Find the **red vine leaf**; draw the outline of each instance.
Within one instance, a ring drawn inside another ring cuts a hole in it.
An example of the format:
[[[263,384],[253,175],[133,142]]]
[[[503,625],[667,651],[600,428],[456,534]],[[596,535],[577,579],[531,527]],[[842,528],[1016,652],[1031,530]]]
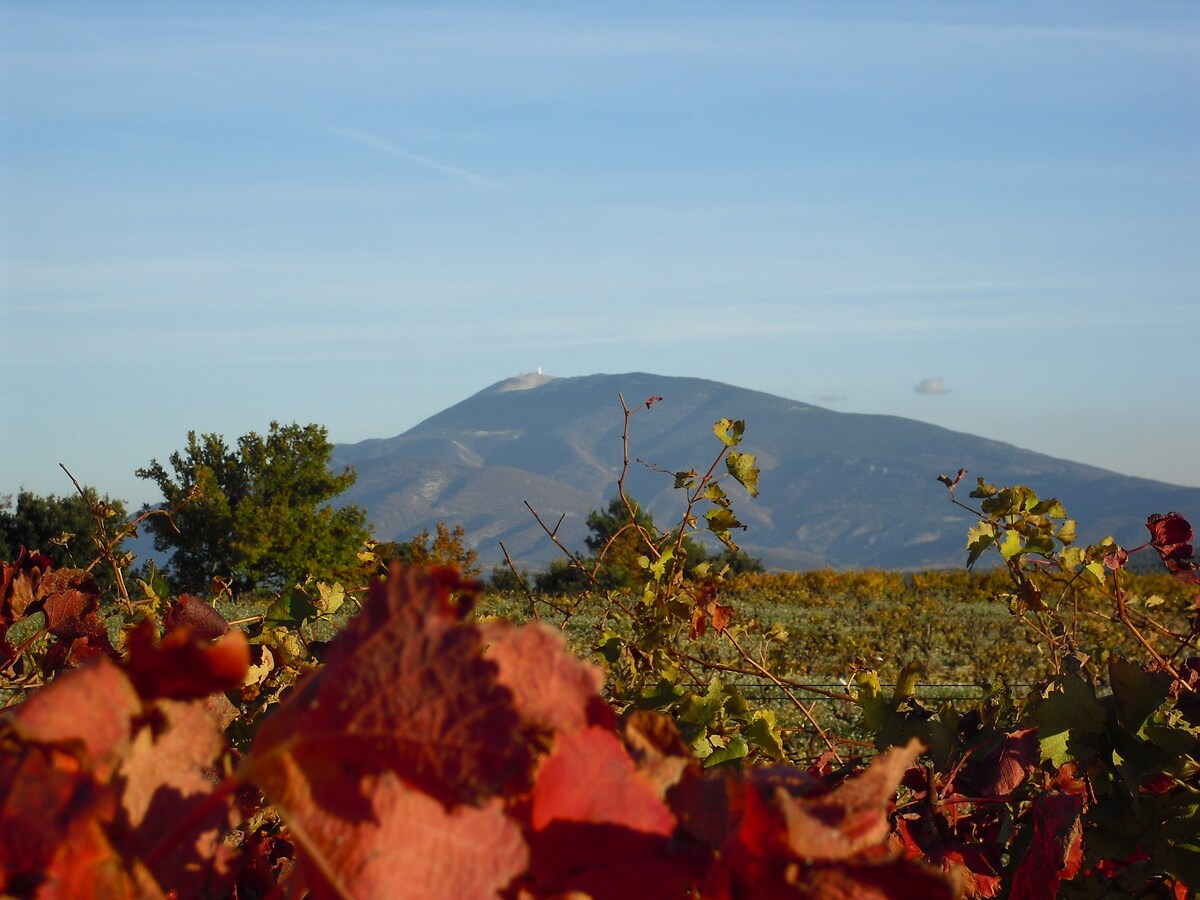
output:
[[[201,599],[185,593],[173,602],[163,617],[163,626],[170,633],[182,627],[188,627],[193,634],[202,639],[215,639],[224,634],[229,628],[227,619],[209,603]]]
[[[664,802],[653,782],[640,773],[614,733],[606,729],[591,727],[574,734],[560,736],[553,752],[541,765],[532,795],[531,824],[537,831],[558,820],[577,822],[613,824],[641,832],[666,836],[672,834],[676,819]]]
[[[58,639],[48,652],[43,664],[43,671],[52,672],[65,667],[76,667],[91,657],[104,655],[115,656],[99,607],[99,590],[91,575],[81,569],[58,569],[43,576],[37,588],[37,595],[47,620],[47,630]]]
[[[1031,727],[1008,733],[997,734],[986,742],[972,751],[968,762],[954,782],[955,790],[968,796],[981,796],[988,797],[1009,795],[1027,779],[1029,774],[1040,767],[1041,750],[1037,729]]]
[[[1177,512],[1165,514],[1154,514],[1147,518],[1147,527],[1151,534],[1151,543],[1159,553],[1167,557],[1182,552],[1183,556],[1188,557],[1192,555],[1190,544],[1193,540],[1193,529],[1187,519]]]
[[[197,636],[187,627],[179,627],[155,643],[155,624],[150,620],[143,620],[127,637],[129,655],[125,669],[142,698],[199,699],[216,692],[233,690],[241,686],[249,667],[250,655],[249,644],[244,632],[232,629],[216,641],[210,641]]]
[[[697,880],[697,860],[668,854],[668,840],[675,830],[676,819],[662,798],[659,786],[639,770],[612,730],[590,727],[570,735],[560,735],[553,752],[542,763],[531,799],[530,811],[532,863],[529,869],[541,888],[551,894],[574,891],[596,898],[687,896],[686,888]]]
[[[209,769],[225,745],[218,722],[206,703],[161,701],[146,705],[117,663],[102,659],[59,677],[9,713],[10,730],[0,753],[0,845],[0,880],[8,890],[13,877],[33,878],[40,896],[87,897],[161,896],[157,884],[144,867],[128,869],[125,861],[146,854],[172,827],[213,790],[214,776]],[[204,822],[204,832],[166,858],[153,873],[191,897],[220,886],[209,875],[232,854],[222,848],[224,807]]]
[[[788,882],[795,890],[789,897],[817,900],[953,900],[960,895],[954,882],[924,865],[902,858],[876,862],[844,862],[834,865],[820,865],[794,868],[788,872]]]
[[[45,574],[38,585],[36,595],[46,616],[47,628],[54,635],[67,638],[79,636],[86,632],[85,620],[90,616],[95,617],[103,632],[103,623],[96,617],[99,607],[99,590],[94,580],[88,573],[78,569],[59,569]]]
[[[745,897],[873,898],[892,897],[951,898],[957,894],[953,882],[938,871],[890,852],[884,842],[889,832],[888,811],[902,777],[920,752],[919,742],[914,741],[904,748],[894,748],[876,759],[866,771],[819,795],[820,781],[785,767],[771,767],[760,774],[756,769],[739,778],[729,803],[730,818],[737,823],[735,833],[722,849],[704,895],[715,900]]]
[[[344,839],[347,828],[363,828],[377,816],[375,792],[381,773],[393,772],[411,787],[429,793],[446,807],[479,802],[527,780],[531,754],[520,734],[512,693],[497,680],[497,664],[484,658],[479,627],[462,619],[480,586],[462,582],[454,569],[393,569],[389,580],[373,583],[363,609],[330,644],[325,666],[308,676],[264,722],[253,744],[246,772],[282,812],[303,851],[316,861],[342,859],[336,844]],[[333,882],[350,874],[329,868],[324,877]]]
[[[973,842],[953,841],[953,831],[944,816],[926,816],[909,818],[901,817],[896,818],[893,842],[901,847],[909,859],[922,860],[937,866],[960,885],[963,898],[991,898],[1000,893],[1002,887],[1001,868],[1001,848],[999,844],[976,838]]]
[[[18,560],[4,565],[2,601],[0,608],[0,639],[4,638],[8,627],[15,621],[40,610],[46,618],[46,630],[57,638],[43,660],[43,670],[47,675],[65,667],[76,667],[90,657],[102,655],[116,656],[99,612],[99,590],[92,576],[84,570],[75,568],[51,569],[49,558],[22,550]],[[7,659],[14,652],[5,639],[0,641],[0,648]]]
[[[1055,897],[1060,881],[1072,879],[1078,872],[1083,861],[1082,828],[1084,797],[1052,790],[1035,796],[1032,804],[1033,834],[1031,847],[1016,869],[1010,894],[1011,900],[1027,900]]]
[[[1186,580],[1196,580],[1200,578],[1195,572],[1197,565],[1193,557],[1194,553],[1192,542],[1194,538],[1192,526],[1179,512],[1171,512],[1165,515],[1153,514],[1147,520],[1147,526],[1151,535],[1150,543],[1159,554],[1164,564],[1171,573]]]
[[[481,625],[483,639],[489,645],[484,656],[498,665],[498,680],[512,692],[514,703],[522,721],[546,732],[575,732],[591,724],[615,727],[615,716],[600,694],[605,675],[599,668],[575,656],[569,649],[561,632],[544,624],[532,623],[516,628],[506,622],[496,621]]]

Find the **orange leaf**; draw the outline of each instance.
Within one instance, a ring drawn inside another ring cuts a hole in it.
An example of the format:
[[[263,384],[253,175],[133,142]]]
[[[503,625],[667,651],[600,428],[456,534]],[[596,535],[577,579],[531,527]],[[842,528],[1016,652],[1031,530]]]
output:
[[[575,656],[569,649],[561,632],[541,623],[532,623],[516,628],[505,622],[489,622],[482,626],[483,638],[489,645],[485,655],[499,666],[498,678],[511,692],[522,721],[548,732],[574,732],[590,724],[615,726],[615,715],[599,695],[605,676],[599,668]]]
[[[775,801],[783,816],[789,846],[799,859],[842,859],[882,842],[890,831],[888,816],[889,806],[904,774],[914,763],[921,750],[920,741],[913,740],[904,748],[895,747],[876,758],[865,772],[844,782],[829,793],[816,797],[794,797],[777,788]]]
[[[34,601],[36,588],[44,573],[49,572],[53,564],[49,557],[38,552],[32,552],[22,547],[16,560],[12,562],[5,562],[0,569],[0,617],[9,622],[21,618]]]
[[[161,700],[152,705],[153,720],[138,730],[120,768],[124,786],[121,796],[122,851],[128,856],[145,858],[174,827],[205,801],[214,790],[213,767],[226,744],[215,716],[200,702]],[[229,852],[221,843],[229,825],[230,800],[216,807],[188,833],[184,835],[151,868],[160,885],[184,896],[218,895],[229,872]]]
[[[79,741],[84,750],[84,757],[91,768],[102,770],[114,761],[128,739],[132,717],[141,713],[142,704],[125,674],[112,661],[99,657],[94,663],[62,675],[24,701],[10,715],[18,733],[25,739],[45,743]]]
[[[44,881],[38,886],[37,897],[41,900],[129,900],[154,900],[164,897],[150,879],[140,879],[136,886],[109,840],[100,822],[93,819],[84,819],[76,822],[69,837],[44,872]]]
[[[366,790],[370,800],[370,816],[353,820],[319,814],[320,804],[308,791],[309,785],[302,777],[287,779],[284,803],[288,809],[305,811],[290,821],[293,838],[307,851],[300,859],[314,898],[334,897],[425,898],[493,898],[528,865],[528,851],[518,825],[504,814],[502,802],[496,797],[481,808],[459,806],[450,812],[426,793],[412,789],[391,772],[367,780]]]
[[[44,879],[46,869],[64,850],[73,834],[84,822],[95,816],[111,818],[114,805],[111,792],[96,784],[75,755],[61,749],[34,743],[22,744],[8,738],[0,754],[0,890],[7,895],[20,891],[19,885],[24,884],[31,889]]]

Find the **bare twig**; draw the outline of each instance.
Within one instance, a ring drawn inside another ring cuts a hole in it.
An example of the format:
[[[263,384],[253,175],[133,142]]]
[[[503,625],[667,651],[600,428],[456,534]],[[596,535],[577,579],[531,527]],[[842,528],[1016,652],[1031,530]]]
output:
[[[558,538],[557,533],[565,516],[561,516],[553,529],[549,528],[539,514],[526,499],[523,503],[533,516],[535,520],[555,545],[571,560],[572,564],[577,566],[582,570],[586,571],[586,566],[581,559]]]
[[[750,669],[729,664],[706,660],[694,656],[683,651],[676,650],[673,654],[708,669],[758,677],[762,677],[759,669]],[[782,685],[820,695],[835,700],[854,703],[856,699],[847,693],[837,693],[814,685],[810,685],[780,676],[774,676],[773,680]]]
[[[1175,679],[1176,683],[1190,693],[1194,693],[1194,689],[1181,676],[1175,667],[1166,659],[1162,657],[1142,634],[1131,619],[1127,609],[1123,591],[1118,590],[1115,597],[1118,615],[1121,621],[1134,637],[1159,665]]]
[[[255,623],[265,621],[266,617],[266,614],[259,614],[238,619],[227,622],[227,625],[234,626],[251,623]]]
[[[133,608],[124,581],[122,568],[116,557],[113,546],[122,538],[109,538],[105,518],[101,511],[98,503],[93,503],[74,475],[60,461],[59,465],[74,485],[86,505],[97,527],[98,535],[94,539],[100,554],[99,559],[105,560],[113,570],[117,591],[127,610],[132,614]]]
[[[521,589],[529,601],[530,610],[534,620],[540,621],[540,615],[537,606],[537,600],[513,561],[502,539],[499,544],[505,559],[506,564],[513,575],[516,579]]]
[[[796,707],[807,719],[838,762],[843,762],[835,744],[816,720],[812,713],[812,709],[801,703],[795,695],[783,681],[755,660],[745,651],[732,633],[727,628],[722,633],[735,647],[744,660],[748,662],[764,676],[780,687]]]

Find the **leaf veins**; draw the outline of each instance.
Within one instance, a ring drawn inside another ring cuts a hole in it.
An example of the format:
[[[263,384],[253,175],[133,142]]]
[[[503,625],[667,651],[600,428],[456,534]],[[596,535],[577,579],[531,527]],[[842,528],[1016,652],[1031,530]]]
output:
[[[265,721],[253,745],[248,774],[271,798],[285,808],[290,821],[313,825],[318,819],[372,817],[371,807],[362,785],[367,777],[391,770],[412,787],[425,791],[447,806],[477,802],[503,791],[510,782],[527,780],[531,754],[518,732],[518,716],[511,692],[497,680],[497,664],[483,657],[483,641],[477,625],[463,621],[465,603],[478,594],[478,584],[461,582],[453,569],[400,570],[397,566],[388,580],[373,584],[362,612],[331,643],[325,665],[311,676]],[[288,798],[311,796],[300,807],[289,806]],[[302,792],[291,782],[302,778],[309,782]]]

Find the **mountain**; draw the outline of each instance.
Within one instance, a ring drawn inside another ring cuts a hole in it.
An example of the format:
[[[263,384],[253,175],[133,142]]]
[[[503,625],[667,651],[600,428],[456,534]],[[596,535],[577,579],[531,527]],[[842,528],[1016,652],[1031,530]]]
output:
[[[1147,515],[1176,509],[1194,520],[1200,509],[1200,490],[1126,476],[900,417],[844,413],[708,380],[637,373],[559,378],[538,374],[504,380],[437,414],[398,436],[335,446],[334,465],[354,465],[359,479],[339,500],[366,508],[380,539],[405,540],[440,521],[462,523],[485,568],[502,561],[501,540],[519,566],[537,570],[560,555],[526,507],[526,500],[553,527],[568,546],[583,552],[586,515],[613,497],[622,462],[623,417],[619,395],[634,409],[654,395],[664,399],[638,411],[630,419],[630,456],[665,470],[706,469],[721,448],[711,428],[721,418],[746,420],[742,450],[758,455],[760,497],[751,500],[734,482],[729,487],[736,515],[749,527],[735,536],[740,546],[772,567],[798,569],[826,566],[916,569],[963,565],[970,514],[951,505],[937,475],[969,470],[960,491],[963,500],[979,475],[998,485],[1027,484],[1044,497],[1057,496],[1080,523],[1080,540],[1090,541],[1111,534],[1128,547],[1145,542]],[[673,490],[673,479],[632,461],[626,489],[664,526],[677,522],[682,510],[682,491]]]

